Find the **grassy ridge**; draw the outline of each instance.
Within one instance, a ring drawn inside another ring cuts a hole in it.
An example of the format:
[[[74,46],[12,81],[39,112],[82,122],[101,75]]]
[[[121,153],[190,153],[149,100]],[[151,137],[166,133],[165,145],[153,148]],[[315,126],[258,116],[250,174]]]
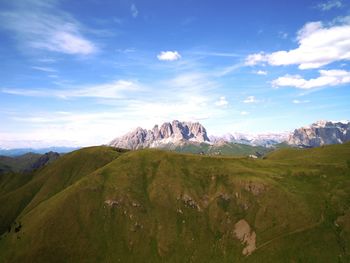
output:
[[[20,231],[3,234],[0,241],[0,262],[204,262],[348,262],[350,253],[350,143],[309,150],[282,149],[267,156],[265,160],[252,160],[248,158],[216,157],[180,154],[155,150],[134,151],[121,154],[110,148],[91,148],[78,151],[44,169],[38,175],[46,179],[40,189],[17,217],[22,226]],[[254,252],[247,256],[242,253],[247,244],[239,240],[235,235],[236,223],[244,219],[256,236]]]

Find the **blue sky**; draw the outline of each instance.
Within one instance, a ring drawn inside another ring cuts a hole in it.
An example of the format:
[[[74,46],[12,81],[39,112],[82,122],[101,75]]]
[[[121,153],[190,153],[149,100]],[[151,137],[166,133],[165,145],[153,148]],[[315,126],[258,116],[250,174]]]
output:
[[[41,147],[53,145],[80,146],[106,143],[138,126],[152,128],[154,124],[175,119],[186,121],[200,121],[207,129],[209,134],[219,134],[238,132],[260,133],[288,131],[321,119],[334,120],[348,120],[350,112],[350,2],[345,0],[285,1],[270,0],[260,1],[238,1],[150,0],[146,1],[114,0],[68,0],[0,0],[0,117],[2,121],[0,128],[0,147]]]

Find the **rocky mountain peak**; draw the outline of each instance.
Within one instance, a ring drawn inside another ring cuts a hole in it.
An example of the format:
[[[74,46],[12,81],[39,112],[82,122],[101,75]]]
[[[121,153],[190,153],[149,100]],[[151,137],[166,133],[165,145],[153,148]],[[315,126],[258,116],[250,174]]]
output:
[[[148,130],[138,127],[133,131],[126,134],[111,141],[109,145],[116,147],[122,148],[133,149],[137,149],[149,147],[157,147],[169,143],[177,144],[185,141],[190,142],[210,142],[206,130],[203,125],[197,122],[194,123],[190,122],[182,122],[175,120],[171,122],[164,122],[161,126],[155,125],[152,130]]]
[[[303,147],[316,147],[324,145],[333,144],[338,144],[350,141],[350,122],[335,122],[322,120],[314,123],[309,126],[293,130],[295,131],[288,137],[288,143],[292,145],[297,145]]]

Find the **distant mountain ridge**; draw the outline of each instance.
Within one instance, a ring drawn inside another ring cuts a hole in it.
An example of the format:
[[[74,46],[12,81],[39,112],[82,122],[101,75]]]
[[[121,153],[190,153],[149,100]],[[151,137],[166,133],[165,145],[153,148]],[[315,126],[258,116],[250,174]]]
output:
[[[350,121],[336,122],[329,121],[321,120],[323,121],[318,121],[308,126],[297,129],[289,136],[288,140],[288,144],[303,147],[318,147],[323,145],[336,144],[341,144],[350,141]]]
[[[111,141],[109,145],[114,147],[130,149],[153,148],[157,148],[163,145],[170,144],[178,144],[182,142],[193,142],[197,143],[210,142],[206,130],[203,125],[197,122],[182,122],[175,120],[171,122],[167,122],[163,123],[160,127],[156,125],[150,130],[144,129],[139,127],[133,131],[126,134]]]
[[[146,129],[139,127],[132,131],[120,137],[113,139],[108,145],[114,147],[128,149],[158,148],[162,149],[180,151],[192,147],[191,152],[199,153],[201,152],[222,153],[223,148],[232,148],[234,144],[242,144],[254,147],[277,148],[281,143],[286,146],[306,148],[318,147],[324,145],[335,144],[339,144],[350,141],[350,121],[329,121],[321,120],[307,126],[296,129],[292,132],[253,134],[235,132],[225,134],[221,136],[208,136],[206,128],[200,122],[188,122],[175,120],[171,122],[166,122],[159,126],[155,125],[152,129]],[[42,154],[52,151],[60,153],[66,153],[78,149],[73,147],[51,147],[36,149],[31,148],[15,149],[0,149],[0,155],[13,157],[22,155],[26,153],[35,153]],[[249,149],[249,154],[257,149]]]
[[[271,148],[279,144],[284,143],[291,146],[306,147],[316,147],[331,144],[338,144],[350,141],[350,122],[346,122],[318,121],[308,126],[296,129],[292,132],[256,134],[258,135],[239,133],[229,133],[222,136],[212,136],[208,137],[207,131],[203,125],[197,122],[182,122],[176,120],[163,123],[160,127],[156,125],[150,130],[139,128],[120,137],[116,138],[109,143],[110,146],[129,149],[156,148],[160,148],[172,150],[179,146],[192,145],[198,145],[209,144],[213,146],[218,147],[228,144],[243,144],[256,147],[261,146]]]
[[[243,144],[251,146],[256,146],[271,147],[282,142],[287,141],[289,133],[274,133],[254,135],[239,133],[228,134],[221,136],[212,136],[208,137],[207,132],[204,126],[197,122],[181,122],[177,120],[170,122],[165,122],[160,127],[156,125],[150,130],[139,127],[128,133],[111,141],[108,145],[115,147],[130,149],[155,148],[160,148],[172,150],[179,146],[184,146],[189,144],[198,146],[205,144],[209,144],[218,147],[228,144]]]
[[[0,148],[0,155],[5,156],[9,156],[13,157],[22,155],[28,153],[44,154],[50,152],[56,152],[61,154],[66,153],[79,149],[81,147],[68,147],[52,146],[54,147],[40,148],[16,148],[6,149]]]

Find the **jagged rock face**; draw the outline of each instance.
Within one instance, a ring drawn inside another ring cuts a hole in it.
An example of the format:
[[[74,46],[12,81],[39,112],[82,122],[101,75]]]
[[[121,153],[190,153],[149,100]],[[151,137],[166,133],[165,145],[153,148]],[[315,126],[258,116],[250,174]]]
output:
[[[134,131],[127,134],[119,138],[114,139],[109,145],[116,147],[130,149],[138,149],[150,147],[158,147],[170,143],[176,144],[184,141],[201,143],[202,142],[208,142],[210,141],[207,135],[206,129],[199,123],[185,122],[180,122],[175,120],[171,123],[167,122],[162,124],[161,126],[155,125],[153,129],[149,130],[138,128]]]
[[[293,134],[289,137],[288,142],[289,144],[296,145],[304,147],[316,147],[324,145],[333,144],[338,144],[350,141],[350,122],[345,123],[341,122],[319,121],[307,127],[303,127],[295,130]]]

